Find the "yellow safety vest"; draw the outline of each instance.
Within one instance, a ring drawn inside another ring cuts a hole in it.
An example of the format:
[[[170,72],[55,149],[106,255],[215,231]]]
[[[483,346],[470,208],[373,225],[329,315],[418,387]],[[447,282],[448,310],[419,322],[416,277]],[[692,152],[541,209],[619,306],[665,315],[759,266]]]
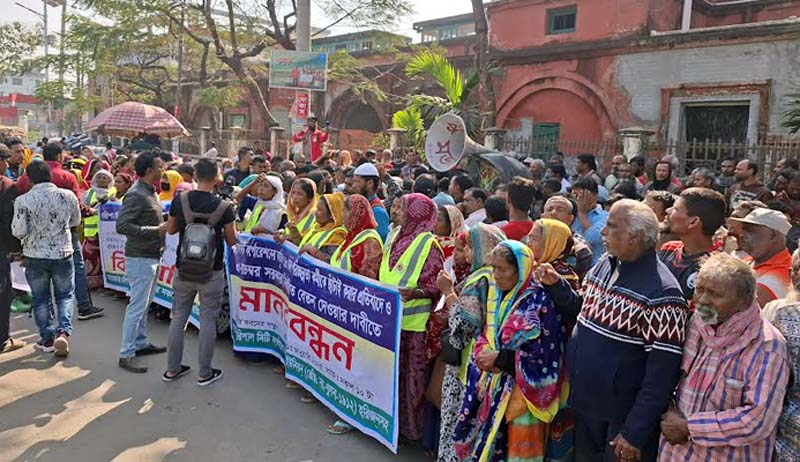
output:
[[[243,232],[250,233],[253,228],[257,226],[260,218],[260,216],[263,211],[263,205],[259,202],[254,208],[246,224]]]
[[[310,213],[300,221],[297,225],[298,231],[302,238],[306,236],[312,228],[312,226],[316,224],[315,213]]]
[[[430,232],[425,232],[418,235],[404,252],[392,269],[389,264],[391,249],[397,234],[394,232],[384,249],[383,260],[381,264],[379,278],[381,282],[400,287],[417,288],[418,280],[433,245],[440,247],[434,235]],[[433,307],[432,299],[416,299],[403,302],[403,311],[401,328],[405,331],[418,332],[424,332]]]
[[[99,213],[94,215],[85,217],[84,220],[83,236],[86,238],[94,238],[99,233]],[[90,196],[89,203],[89,207],[94,207],[98,202],[96,193],[93,189],[89,189],[85,194]],[[113,196],[116,192],[115,188],[112,187],[109,191],[109,197]]]
[[[380,236],[374,228],[361,231],[345,249],[342,244],[338,247],[331,258],[330,263],[333,267],[343,269],[347,271],[351,271],[351,252],[353,248],[370,238],[375,239],[382,247],[382,242]]]
[[[473,339],[468,342],[465,348],[462,349],[462,358],[461,365],[459,368],[459,377],[462,383],[466,385],[468,365],[473,354],[476,341]],[[464,285],[464,288],[477,284],[480,279],[485,278],[490,285],[493,281],[492,276],[492,266],[484,266],[479,269],[468,277]]]
[[[310,245],[315,248],[319,249],[324,246],[331,237],[338,231],[345,231],[345,228],[341,226],[328,230],[318,231],[316,221],[313,228],[303,238],[298,247],[301,248],[306,245]]]

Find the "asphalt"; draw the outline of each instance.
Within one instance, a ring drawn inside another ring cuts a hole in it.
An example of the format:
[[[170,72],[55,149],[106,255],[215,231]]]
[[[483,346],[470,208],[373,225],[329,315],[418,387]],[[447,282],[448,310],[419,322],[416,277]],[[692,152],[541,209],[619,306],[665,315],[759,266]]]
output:
[[[396,456],[376,441],[357,432],[336,436],[327,434],[325,428],[335,416],[320,404],[305,404],[300,401],[302,391],[286,389],[283,378],[271,372],[274,365],[251,366],[234,356],[229,338],[218,338],[213,366],[224,369],[224,378],[206,388],[196,386],[197,356],[197,333],[191,326],[186,333],[184,363],[193,367],[192,373],[171,384],[160,380],[166,363],[166,354],[144,358],[150,369],[147,374],[133,374],[116,367],[125,300],[94,293],[95,304],[107,309],[104,317],[87,321],[76,321],[68,358],[62,360],[32,348],[38,336],[33,320],[26,315],[13,314],[11,324],[12,337],[28,341],[26,348],[0,356],[0,462],[254,462],[332,462],[429,461],[419,449],[402,446]],[[166,345],[168,322],[156,320],[150,315],[149,331],[152,343]]]

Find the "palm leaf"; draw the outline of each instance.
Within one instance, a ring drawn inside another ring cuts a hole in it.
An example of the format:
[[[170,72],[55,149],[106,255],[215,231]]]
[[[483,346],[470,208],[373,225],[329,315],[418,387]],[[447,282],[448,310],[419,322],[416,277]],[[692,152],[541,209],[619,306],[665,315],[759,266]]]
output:
[[[406,73],[409,77],[422,76],[429,76],[435,79],[440,86],[445,92],[449,101],[453,106],[457,106],[462,102],[463,90],[463,78],[460,72],[452,66],[444,55],[426,50],[421,52],[410,60],[406,67]]]
[[[800,93],[796,93],[787,95],[788,100],[787,107],[788,109],[783,113],[784,118],[783,127],[788,128],[791,134],[796,134],[800,132]]]
[[[478,72],[471,72],[467,77],[463,85],[462,100],[462,104],[468,100],[473,91],[479,87],[480,81],[480,76]]]

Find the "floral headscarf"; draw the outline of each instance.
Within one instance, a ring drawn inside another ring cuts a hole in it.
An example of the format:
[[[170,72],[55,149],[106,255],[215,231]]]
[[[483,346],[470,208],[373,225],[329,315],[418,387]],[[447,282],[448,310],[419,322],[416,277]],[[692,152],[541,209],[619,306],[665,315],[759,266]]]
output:
[[[367,229],[375,229],[377,226],[369,201],[362,195],[354,194],[347,197],[346,201],[348,212],[347,220],[344,224],[347,230],[347,234],[342,246],[346,248],[355,238],[358,234]]]
[[[289,222],[296,225],[307,216],[315,210],[317,198],[317,191],[316,184],[310,178],[296,178],[292,187],[293,188],[301,183],[305,183],[311,186],[313,192],[308,204],[302,209],[294,205],[290,193],[287,207],[287,214]]]
[[[476,271],[484,266],[489,266],[491,253],[494,248],[503,241],[507,239],[502,230],[494,225],[480,223],[470,229],[468,234],[464,234],[464,244],[469,245],[472,251],[471,271]],[[467,236],[469,239],[467,243]]]
[[[445,258],[452,254],[452,250],[455,245],[455,242],[458,235],[466,231],[463,214],[454,206],[447,205],[440,208],[441,211],[443,209],[447,216],[450,226],[450,234],[447,236],[437,236],[437,239],[445,252]]]
[[[413,193],[402,196],[401,199],[404,213],[406,218],[405,223],[400,229],[396,239],[392,246],[392,251],[390,257],[390,265],[395,265],[403,253],[419,234],[432,231],[435,225],[437,217],[437,205],[428,197],[420,193]]]
[[[512,253],[516,261],[518,280],[513,289],[504,294],[495,282],[490,286],[487,305],[487,338],[491,347],[497,350],[496,338],[510,315],[514,310],[514,305],[519,295],[523,293],[530,283],[533,270],[533,254],[529,247],[516,240],[504,240],[498,245],[508,248]]]

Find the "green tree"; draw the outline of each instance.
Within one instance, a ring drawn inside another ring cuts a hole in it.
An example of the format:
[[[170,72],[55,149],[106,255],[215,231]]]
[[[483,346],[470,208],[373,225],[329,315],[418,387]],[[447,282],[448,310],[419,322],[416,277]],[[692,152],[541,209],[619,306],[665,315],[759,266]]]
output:
[[[26,26],[19,22],[12,22],[8,23],[0,24],[0,78],[15,75],[19,75],[32,68],[32,57],[37,50],[43,45],[43,30],[40,26],[32,27]]]
[[[783,113],[784,118],[783,127],[788,128],[791,134],[796,134],[800,132],[800,87],[797,91],[786,96],[786,102],[787,110]]]
[[[224,128],[220,115],[226,110],[237,106],[241,100],[242,92],[239,88],[233,87],[209,87],[203,89],[198,92],[198,99],[200,103],[211,110],[213,124],[212,129],[216,130]]]
[[[412,107],[398,111],[393,114],[393,128],[397,128],[405,130],[404,136],[406,141],[405,146],[413,148],[424,157],[424,149],[426,133],[422,117],[418,109]]]

